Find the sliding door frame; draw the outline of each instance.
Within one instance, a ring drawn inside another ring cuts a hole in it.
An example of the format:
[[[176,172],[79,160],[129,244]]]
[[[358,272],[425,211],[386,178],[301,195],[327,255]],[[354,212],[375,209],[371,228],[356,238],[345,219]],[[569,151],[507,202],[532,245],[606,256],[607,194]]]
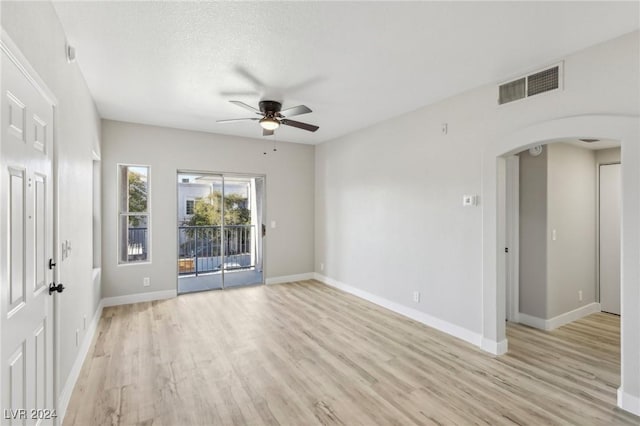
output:
[[[221,230],[220,235],[221,285],[221,289],[225,290],[225,273],[224,262],[225,258],[224,237],[224,227],[225,229],[224,216],[225,178],[250,178],[263,180],[262,203],[262,210],[261,214],[262,224],[266,227],[266,215],[267,199],[266,195],[267,181],[266,174],[208,171],[189,169],[176,169],[176,177],[180,175],[199,175],[217,177],[221,178],[222,184],[221,193]],[[264,239],[262,235],[262,230],[256,226],[256,236],[260,235],[260,242],[262,282],[255,285],[264,285],[266,282],[266,253]],[[180,192],[179,183],[176,179],[176,200],[175,211],[177,212],[179,208]],[[179,227],[176,227],[176,259],[179,259],[179,244],[180,232]],[[179,281],[179,271],[176,271],[176,289],[178,289]]]

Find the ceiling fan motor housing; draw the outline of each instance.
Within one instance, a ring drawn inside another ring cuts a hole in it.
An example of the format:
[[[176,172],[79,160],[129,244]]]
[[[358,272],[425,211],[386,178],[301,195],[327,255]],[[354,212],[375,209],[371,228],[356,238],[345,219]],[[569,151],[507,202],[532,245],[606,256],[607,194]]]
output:
[[[264,100],[266,101],[260,101],[259,104],[260,111],[264,113],[266,115],[275,115],[275,114],[280,112],[281,110],[281,103],[276,101]]]

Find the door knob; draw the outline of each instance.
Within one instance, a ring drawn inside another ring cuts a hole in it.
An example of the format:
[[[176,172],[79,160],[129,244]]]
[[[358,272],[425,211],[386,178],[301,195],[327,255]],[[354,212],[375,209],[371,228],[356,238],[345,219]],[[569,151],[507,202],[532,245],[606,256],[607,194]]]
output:
[[[61,283],[60,283],[57,285],[54,284],[56,283],[51,283],[49,287],[49,293],[50,295],[55,292],[62,293],[65,288],[63,284]]]
[[[50,258],[49,263],[49,268],[50,270],[54,268],[56,265],[56,264],[53,260],[53,258]]]

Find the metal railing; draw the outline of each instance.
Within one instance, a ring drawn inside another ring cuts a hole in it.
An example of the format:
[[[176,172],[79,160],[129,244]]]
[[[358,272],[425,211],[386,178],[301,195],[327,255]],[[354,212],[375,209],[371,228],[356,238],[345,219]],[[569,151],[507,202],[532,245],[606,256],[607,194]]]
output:
[[[129,228],[128,230],[127,253],[129,260],[134,259],[147,259],[147,227],[141,227],[139,228]]]
[[[241,269],[247,269],[255,267],[255,257],[256,237],[254,225],[228,225],[224,227],[218,225],[214,226],[179,226],[178,249],[179,253],[178,266],[180,275],[196,275],[220,271],[223,267],[225,271]]]

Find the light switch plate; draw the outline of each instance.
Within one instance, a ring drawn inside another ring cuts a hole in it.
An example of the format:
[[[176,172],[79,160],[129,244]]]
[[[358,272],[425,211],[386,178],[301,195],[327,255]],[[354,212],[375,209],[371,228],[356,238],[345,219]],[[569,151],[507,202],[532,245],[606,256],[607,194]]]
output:
[[[474,195],[463,195],[463,206],[473,206],[477,205],[477,202],[478,196]]]

